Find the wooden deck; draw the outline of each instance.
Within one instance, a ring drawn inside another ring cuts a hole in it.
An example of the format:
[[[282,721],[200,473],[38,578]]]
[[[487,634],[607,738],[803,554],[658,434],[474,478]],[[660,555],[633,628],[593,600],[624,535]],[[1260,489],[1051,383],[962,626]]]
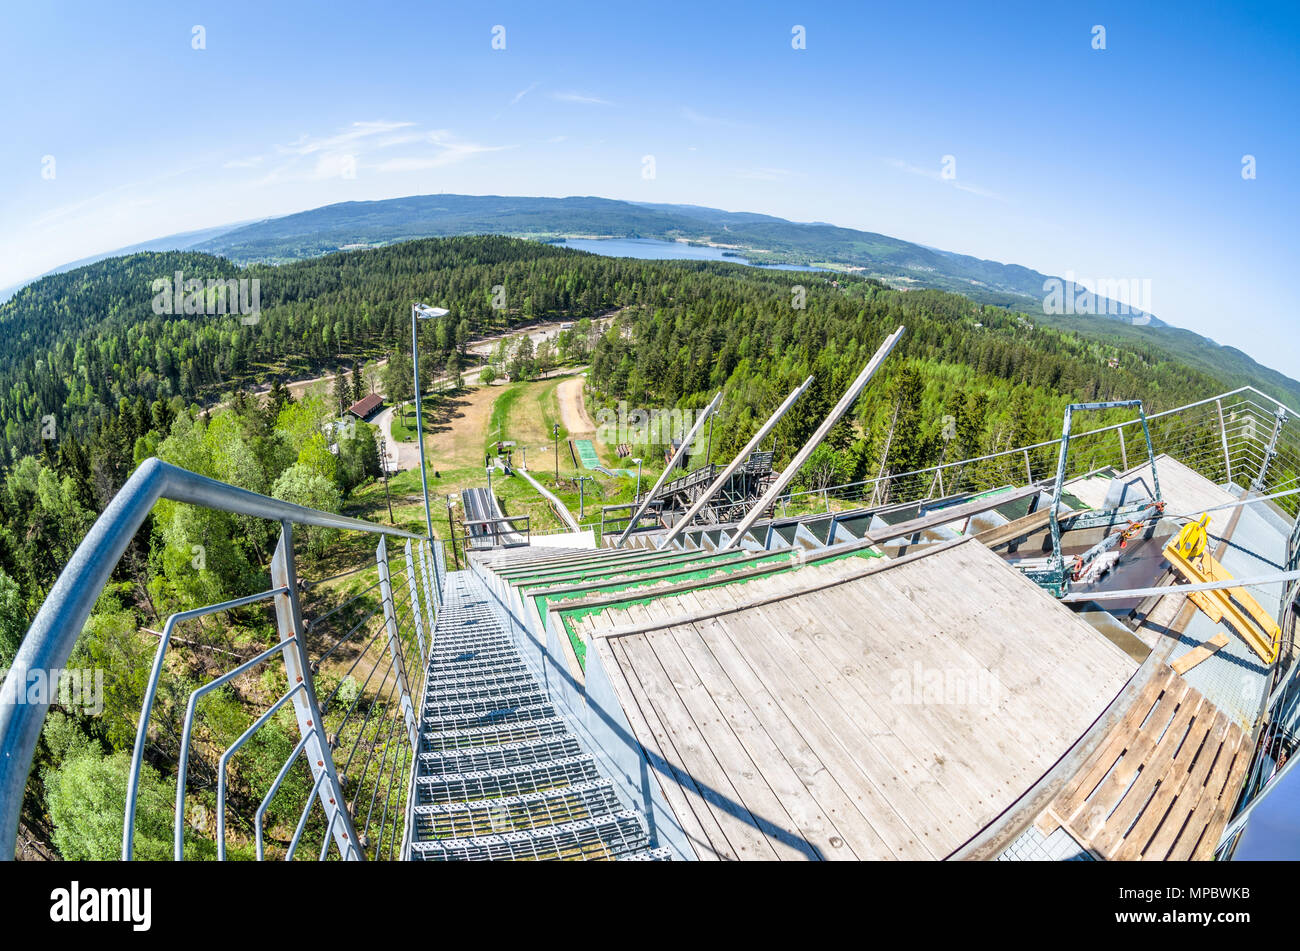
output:
[[[1253,752],[1249,736],[1166,665],[1153,676],[1125,714],[1035,824],[1045,835],[1062,826],[1096,857],[1113,860],[1210,860],[1238,794]]]
[[[604,612],[591,644],[655,770],[664,795],[702,859],[938,859],[946,857],[992,821],[1037,780],[1080,737],[1128,681],[1136,662],[982,546],[963,539],[887,563],[808,566],[756,591],[748,585],[701,589]]]

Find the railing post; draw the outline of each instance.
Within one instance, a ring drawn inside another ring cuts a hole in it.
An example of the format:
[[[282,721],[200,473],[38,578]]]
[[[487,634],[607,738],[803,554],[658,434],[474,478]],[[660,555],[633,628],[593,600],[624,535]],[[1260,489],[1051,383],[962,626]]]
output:
[[[1224,456],[1225,468],[1225,484],[1232,484],[1232,471],[1228,440],[1226,434],[1226,427],[1221,398],[1216,398],[1215,402],[1217,410],[1221,433],[1221,439]]]
[[[270,565],[272,587],[286,589],[286,593],[275,596],[276,619],[281,641],[294,641],[282,651],[289,687],[302,683],[305,688],[294,693],[292,702],[301,735],[306,738],[305,752],[327,823],[340,853],[346,860],[364,859],[350,813],[342,806],[346,800],[342,781],[337,772],[315,694],[314,683],[303,637],[304,626],[302,621],[293,553],[292,523],[285,519],[281,524],[281,536]]]
[[[417,546],[420,575],[423,581],[425,593],[425,611],[428,624],[429,638],[431,643],[437,614],[440,609],[440,590],[433,580],[436,576],[432,555],[427,541],[421,541]]]
[[[1275,422],[1269,443],[1265,450],[1264,458],[1261,464],[1259,472],[1251,487],[1255,491],[1261,491],[1265,485],[1268,468],[1277,451],[1276,446],[1282,427],[1287,418],[1286,410],[1279,404],[1275,412]]]
[[[406,571],[411,600],[412,613],[422,665],[428,656],[424,631],[425,620],[422,616],[421,607],[422,603],[427,607],[427,592],[424,600],[422,601],[416,576],[415,560],[413,554],[412,542],[407,540],[404,547],[406,562]]]
[[[1027,483],[1029,484],[1033,484],[1033,479],[1029,453],[1026,448],[1023,452],[1026,473]]]
[[[388,636],[387,645],[393,660],[394,671],[397,678],[402,709],[413,750],[418,750],[418,729],[399,639],[397,620],[390,577],[389,560],[385,537],[381,537],[377,550],[377,560],[385,619]],[[413,605],[413,609],[418,613],[418,605]]]
[[[1126,447],[1126,443],[1123,429],[1122,427],[1117,430],[1120,439],[1121,459],[1123,471],[1128,471],[1129,467]]]

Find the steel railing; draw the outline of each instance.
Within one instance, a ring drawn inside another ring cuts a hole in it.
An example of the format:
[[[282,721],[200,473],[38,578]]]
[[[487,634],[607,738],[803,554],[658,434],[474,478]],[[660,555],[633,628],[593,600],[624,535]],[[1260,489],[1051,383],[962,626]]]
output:
[[[148,759],[166,759],[149,733],[159,716],[157,699],[180,625],[274,607],[277,640],[189,691],[182,715],[177,707],[176,793],[173,855],[193,853],[186,835],[198,838],[186,810],[192,791],[190,762],[205,702],[278,669],[277,689],[258,691],[263,711],[206,766],[200,784],[215,814],[215,852],[223,858],[231,834],[257,855],[299,856],[310,837],[318,857],[375,858],[399,855],[408,830],[404,827],[411,761],[417,755],[420,682],[447,569],[443,546],[415,534],[261,496],[151,459],[140,466],[86,535],[39,611],[4,683],[5,698],[17,692],[28,671],[62,669],[122,553],[157,501],[165,499],[278,522],[281,530],[267,590],[173,615],[161,633],[138,727],[124,822],[123,855],[131,855],[142,771]],[[1250,386],[1148,416],[1152,446],[1219,484],[1232,484],[1264,495],[1300,487],[1300,422],[1295,411]],[[777,517],[861,507],[912,504],[1044,480],[1055,474],[1059,438],[855,483],[786,493],[775,501]],[[11,857],[33,752],[50,703],[0,704],[0,844]],[[379,535],[373,558],[316,581],[299,580],[293,542],[295,525]],[[1132,419],[1073,435],[1066,477],[1140,464],[1140,420]],[[239,757],[269,724],[292,721],[298,737],[260,799],[238,786]],[[270,828],[292,790],[297,790],[297,821]],[[1286,631],[1293,631],[1296,588],[1292,588],[1279,611]],[[1290,516],[1296,515],[1296,495],[1275,502]],[[388,551],[392,538],[406,541],[401,557]],[[232,815],[232,804],[252,814]],[[718,513],[735,507],[721,501]]]
[[[1154,452],[1173,457],[1217,484],[1232,484],[1264,494],[1300,486],[1300,413],[1251,387],[1242,388],[1150,415],[1146,419]],[[776,499],[776,518],[847,508],[907,504],[993,490],[1002,486],[1043,481],[1056,475],[1061,438],[1045,441],[861,481],[789,492]],[[1064,476],[1068,479],[1110,468],[1122,471],[1146,461],[1142,419],[1135,418],[1070,435],[1071,450]],[[727,521],[736,504],[726,500],[706,506],[691,527],[700,528]],[[1278,503],[1289,515],[1297,512],[1297,499],[1289,498]],[[624,506],[610,506],[611,515]]]
[[[6,678],[0,713],[0,844],[10,858],[35,745],[52,698],[16,701],[30,672],[60,670],[69,659],[93,607],[124,550],[157,501],[165,499],[279,523],[279,540],[270,564],[270,586],[262,591],[171,615],[161,632],[144,694],[125,795],[121,857],[135,857],[142,770],[174,766],[173,858],[211,854],[223,859],[242,835],[241,855],[294,859],[305,841],[320,839],[310,857],[355,859],[397,856],[406,837],[406,807],[413,759],[418,755],[418,716],[425,668],[447,567],[441,543],[405,531],[273,499],[151,459],[139,467],[91,527],[41,607]],[[222,649],[242,659],[218,674],[203,662],[198,677],[169,672],[194,665],[175,632],[184,625],[224,616],[228,622],[273,607],[275,643]],[[357,564],[314,581],[299,577],[294,545],[295,525],[378,536],[377,548],[362,550]],[[276,722],[282,738],[297,735],[264,792],[248,783],[241,754],[263,742]],[[206,704],[221,696],[236,696],[241,723],[206,723]],[[159,709],[160,686],[173,702],[170,723]],[[392,540],[405,540],[400,554],[389,551]],[[192,822],[191,805],[205,818]],[[234,740],[224,740],[250,720]],[[270,817],[283,820],[270,830]]]

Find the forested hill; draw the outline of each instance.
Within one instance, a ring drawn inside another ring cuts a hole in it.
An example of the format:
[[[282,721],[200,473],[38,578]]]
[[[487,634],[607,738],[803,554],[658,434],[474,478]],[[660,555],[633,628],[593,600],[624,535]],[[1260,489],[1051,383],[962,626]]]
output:
[[[195,249],[223,255],[239,263],[291,261],[334,251],[350,245],[380,245],[421,237],[488,233],[537,238],[583,235],[680,239],[734,246],[755,263],[826,264],[863,269],[863,274],[906,286],[956,291],[980,302],[1041,311],[1046,276],[1028,268],[938,250],[884,235],[821,223],[799,223],[772,216],[694,206],[639,203],[593,197],[553,198],[440,194],[373,201],[340,203],[247,225],[196,245]]]
[[[833,359],[837,376],[852,371],[860,349],[901,321],[910,325],[901,352],[1014,384],[1082,398],[1139,396],[1162,408],[1250,381],[1292,403],[1300,402],[1300,383],[1250,376],[1198,349],[1176,331],[1166,347],[1122,324],[1101,320],[1067,330],[939,291],[892,291],[876,282],[839,275],[759,270],[730,264],[609,258],[500,236],[417,241],[274,266],[237,267],[224,259],[192,252],[144,253],[105,261],[43,279],[0,306],[0,425],[4,432],[4,464],[43,449],[42,429],[52,420],[58,432],[85,436],[118,411],[123,400],[209,400],[252,384],[312,376],[406,347],[410,301],[423,300],[448,306],[454,315],[429,330],[429,359],[442,360],[470,337],[531,320],[577,318],[632,305],[653,319],[671,317],[671,332],[654,331],[662,353],[628,358],[626,378],[647,380],[643,394],[669,406],[720,385],[737,386],[773,361],[781,377]],[[251,326],[236,315],[154,314],[152,281],[180,272],[186,277],[258,280],[262,312]],[[807,308],[792,309],[791,287],[808,285]],[[506,309],[491,308],[492,287],[505,287]]]

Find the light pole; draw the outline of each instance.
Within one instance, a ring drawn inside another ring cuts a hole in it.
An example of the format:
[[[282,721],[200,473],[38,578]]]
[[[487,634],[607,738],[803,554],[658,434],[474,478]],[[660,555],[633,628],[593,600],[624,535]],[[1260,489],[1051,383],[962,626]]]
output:
[[[449,314],[449,310],[416,303],[412,305],[411,325],[412,329],[412,346],[414,385],[414,403],[416,412],[417,436],[419,447],[422,488],[426,519],[426,528],[429,539],[433,539],[430,503],[427,480],[427,470],[422,428],[422,408],[420,400],[419,366],[417,320],[439,318]]]
[[[452,514],[452,507],[455,503],[455,499],[452,495],[448,495],[446,501],[446,507],[450,541],[457,570],[460,570],[459,559],[457,551]]]
[[[594,477],[579,476],[580,500],[580,522],[585,514],[585,496],[584,492],[585,486],[585,481],[592,480],[594,481]]]

